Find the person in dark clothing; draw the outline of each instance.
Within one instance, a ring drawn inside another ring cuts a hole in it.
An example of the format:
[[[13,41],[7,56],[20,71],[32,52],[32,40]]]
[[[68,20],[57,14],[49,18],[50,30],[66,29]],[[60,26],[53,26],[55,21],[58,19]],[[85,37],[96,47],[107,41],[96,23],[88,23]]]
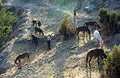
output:
[[[38,23],[37,23],[39,27],[41,26],[41,22],[39,20]]]
[[[33,19],[32,21],[34,27],[36,23],[37,25],[37,23],[36,19]]]

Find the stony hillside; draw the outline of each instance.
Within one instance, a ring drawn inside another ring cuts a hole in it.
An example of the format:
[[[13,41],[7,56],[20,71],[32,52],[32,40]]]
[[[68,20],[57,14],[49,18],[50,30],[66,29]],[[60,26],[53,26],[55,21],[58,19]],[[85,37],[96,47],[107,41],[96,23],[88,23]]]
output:
[[[56,5],[47,0],[4,0],[4,3],[5,7],[11,8],[8,10],[14,11],[17,17],[18,15],[17,23],[15,27],[16,30],[10,35],[11,39],[6,43],[8,44],[4,46],[5,48],[0,54],[0,78],[86,78],[86,72],[85,63],[86,53],[90,50],[96,48],[101,48],[98,46],[96,46],[92,36],[92,40],[87,41],[89,40],[82,41],[84,40],[78,40],[75,38],[73,38],[69,40],[63,42],[60,38],[60,37],[55,38],[51,43],[52,49],[50,50],[47,49],[47,44],[42,42],[43,41],[40,42],[38,47],[36,51],[34,45],[30,40],[31,38],[31,34],[35,33],[32,25],[32,21],[35,17],[38,20],[40,20],[42,24],[41,28],[44,32],[46,36],[53,33],[53,34],[57,34],[58,28],[62,19],[65,14],[69,15],[73,20],[73,12],[74,4],[75,3],[71,2],[64,6],[58,5]],[[117,0],[113,3],[114,0],[110,0],[107,5],[107,2],[103,0],[104,1],[104,5],[106,4],[106,6],[103,6],[102,5],[96,8],[96,3],[100,4],[99,0],[93,1],[95,0],[76,0],[76,3],[78,3],[77,8],[77,26],[83,25],[86,21],[92,20],[96,20],[96,19],[98,8],[104,7],[108,7],[111,11],[112,10],[119,5],[120,5]],[[30,63],[29,63],[25,60],[21,69],[18,69],[14,62],[17,56],[26,52],[30,54]],[[101,73],[102,68],[97,65],[96,59],[95,61],[91,61],[92,66],[92,70],[91,75],[92,73],[92,78],[102,78]],[[104,45],[104,49],[112,49],[113,45],[111,44],[115,44],[119,42],[119,39],[118,42],[111,43],[105,43]],[[88,6],[92,6],[93,7],[91,11],[92,12],[86,12],[83,8]],[[111,5],[116,4],[115,7]],[[21,30],[19,29],[22,28]],[[112,38],[114,37],[109,37]]]

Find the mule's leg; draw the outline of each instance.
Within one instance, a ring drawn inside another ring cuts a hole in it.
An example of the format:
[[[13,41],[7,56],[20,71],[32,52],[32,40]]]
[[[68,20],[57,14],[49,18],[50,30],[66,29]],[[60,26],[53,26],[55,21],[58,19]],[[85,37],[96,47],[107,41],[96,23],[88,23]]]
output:
[[[27,58],[28,61],[28,64],[30,64],[30,58],[28,56],[28,60]]]
[[[97,45],[97,41],[96,37],[94,37],[95,43],[95,45]]]
[[[88,70],[87,61],[86,63],[86,68],[87,78],[88,78]]]
[[[99,55],[98,57],[98,68],[99,66]]]
[[[89,67],[90,71],[90,78],[91,78],[91,67],[90,63],[91,59],[90,57],[89,63],[90,69]]]
[[[83,31],[83,41],[85,36],[85,31]]]
[[[90,62],[92,58],[91,56],[89,60],[89,64],[90,74],[90,78],[91,78],[91,67]]]

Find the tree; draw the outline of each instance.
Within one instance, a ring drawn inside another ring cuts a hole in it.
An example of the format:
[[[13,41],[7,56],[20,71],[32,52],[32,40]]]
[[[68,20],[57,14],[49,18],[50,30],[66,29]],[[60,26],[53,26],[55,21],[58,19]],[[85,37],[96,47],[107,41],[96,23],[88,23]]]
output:
[[[12,27],[12,26],[16,21],[16,17],[11,16],[13,15],[13,12],[8,11],[8,13],[5,8],[4,8],[0,10],[0,40],[1,42],[0,47],[3,45],[6,40],[6,39],[10,34],[13,30]]]
[[[120,78],[120,45],[117,49],[117,46],[114,46],[114,48],[112,50],[108,55],[107,59],[104,60],[104,77],[107,78]],[[107,53],[108,53],[108,52],[107,51]]]
[[[75,36],[75,29],[76,28],[72,27],[71,23],[71,19],[67,16],[65,16],[62,21],[59,27],[58,31],[63,37],[64,35],[64,38],[65,40],[70,38],[71,37]]]
[[[97,18],[98,22],[102,24],[103,26],[103,30],[107,31],[108,34],[115,34],[119,32],[120,26],[120,13],[118,13],[114,11],[108,12],[107,8],[101,8],[98,12],[98,17]]]

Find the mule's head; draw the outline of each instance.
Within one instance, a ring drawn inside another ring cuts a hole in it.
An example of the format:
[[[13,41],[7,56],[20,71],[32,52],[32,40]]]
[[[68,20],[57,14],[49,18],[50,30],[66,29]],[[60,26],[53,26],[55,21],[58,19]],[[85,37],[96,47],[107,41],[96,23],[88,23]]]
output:
[[[17,64],[18,69],[21,69],[22,63],[20,62],[18,63]]]
[[[99,26],[99,24],[94,25],[98,27],[98,29],[102,28]]]

